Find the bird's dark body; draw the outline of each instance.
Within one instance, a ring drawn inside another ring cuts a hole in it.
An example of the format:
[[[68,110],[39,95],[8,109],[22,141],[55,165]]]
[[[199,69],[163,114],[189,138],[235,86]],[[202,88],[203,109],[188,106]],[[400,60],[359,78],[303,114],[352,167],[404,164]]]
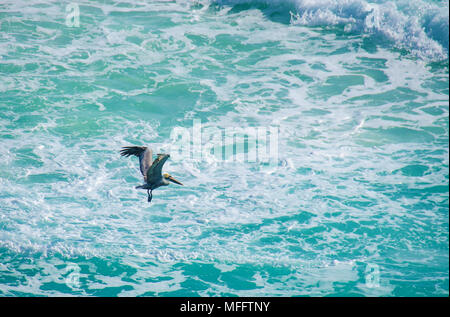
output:
[[[162,182],[150,184],[147,183],[142,185],[136,186],[137,189],[144,189],[153,190],[162,186],[166,186],[170,184],[168,183],[167,183],[160,181]]]

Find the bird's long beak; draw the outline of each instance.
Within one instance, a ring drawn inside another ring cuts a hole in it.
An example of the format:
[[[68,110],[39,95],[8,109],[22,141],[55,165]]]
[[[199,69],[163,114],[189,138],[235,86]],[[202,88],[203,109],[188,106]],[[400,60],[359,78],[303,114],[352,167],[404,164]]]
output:
[[[168,179],[172,182],[180,185],[184,185],[183,184],[171,176],[168,177]]]

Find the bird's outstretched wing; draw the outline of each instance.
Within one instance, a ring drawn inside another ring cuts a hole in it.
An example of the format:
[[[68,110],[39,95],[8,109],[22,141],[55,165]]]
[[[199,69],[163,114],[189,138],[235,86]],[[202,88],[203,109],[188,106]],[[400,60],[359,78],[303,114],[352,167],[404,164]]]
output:
[[[128,147],[123,147],[120,153],[123,157],[124,156],[128,157],[132,155],[139,157],[140,169],[145,181],[147,181],[147,173],[149,169],[152,164],[152,150],[146,147],[130,146],[126,146]]]
[[[153,162],[153,163],[147,171],[147,182],[149,183],[153,183],[162,178],[162,168],[164,164],[166,161],[170,156],[169,154],[158,154],[156,159]]]

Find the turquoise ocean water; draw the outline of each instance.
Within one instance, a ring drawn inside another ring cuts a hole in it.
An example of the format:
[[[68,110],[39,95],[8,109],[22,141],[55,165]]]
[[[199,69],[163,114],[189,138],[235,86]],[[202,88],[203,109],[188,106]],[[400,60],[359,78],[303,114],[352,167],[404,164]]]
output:
[[[228,296],[449,296],[449,149],[449,28],[448,1],[327,0],[245,1],[136,1],[132,0],[66,1],[17,1],[0,2],[0,296]],[[241,160],[199,159],[169,160],[164,168],[186,185],[156,189],[152,203],[148,205],[145,192],[133,188],[142,183],[136,158],[121,158],[117,152],[125,145],[145,145],[167,153],[175,127],[192,130],[193,120],[201,120],[202,129],[278,127],[278,156],[275,166]]]

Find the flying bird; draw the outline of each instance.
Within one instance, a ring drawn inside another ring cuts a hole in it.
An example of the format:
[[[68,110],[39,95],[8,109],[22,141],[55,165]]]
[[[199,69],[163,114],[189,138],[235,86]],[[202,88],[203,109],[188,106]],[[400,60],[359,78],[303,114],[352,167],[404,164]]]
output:
[[[167,186],[172,182],[180,185],[184,185],[167,173],[162,174],[162,168],[166,160],[171,156],[168,154],[157,154],[157,158],[152,162],[152,150],[146,147],[142,146],[128,146],[121,149],[120,155],[128,157],[132,155],[139,157],[140,170],[144,178],[145,184],[136,187],[136,189],[146,189],[148,196],[148,202],[151,202],[152,198],[152,191],[157,188],[163,186]]]

